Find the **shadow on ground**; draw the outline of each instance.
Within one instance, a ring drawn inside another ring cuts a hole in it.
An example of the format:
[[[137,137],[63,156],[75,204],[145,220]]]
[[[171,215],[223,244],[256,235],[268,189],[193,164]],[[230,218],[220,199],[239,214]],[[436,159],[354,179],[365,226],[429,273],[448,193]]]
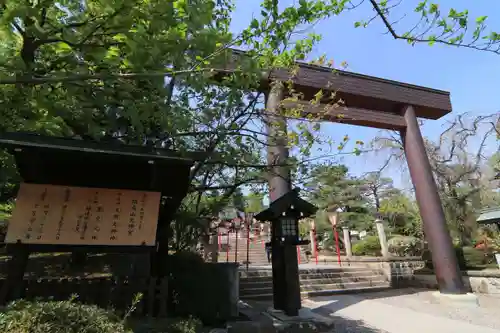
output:
[[[375,332],[379,333],[384,331],[367,325],[363,320],[354,320],[350,318],[346,318],[341,315],[341,310],[349,307],[366,300],[372,300],[384,298],[388,298],[418,293],[426,290],[427,289],[411,288],[404,288],[400,289],[392,289],[383,291],[366,293],[346,294],[340,295],[324,296],[314,297],[308,300],[304,301],[304,306],[307,307],[311,306],[311,311],[316,314],[334,320],[334,330],[331,332],[356,332],[365,333]],[[315,307],[313,303],[320,303],[321,305]]]
[[[334,322],[333,326],[329,332],[336,333],[385,333],[385,331],[366,325],[364,321],[360,320],[353,320],[344,318],[340,316],[331,316]]]
[[[251,322],[241,323],[238,325],[231,326],[227,331],[229,333],[254,333],[258,332],[263,333],[340,333],[385,333],[385,332],[367,325],[362,320],[352,320],[340,317],[336,318],[333,318],[333,322],[328,324],[324,323],[307,321],[288,323],[281,323],[277,325],[273,325],[268,323]],[[215,333],[224,332],[222,329],[213,329],[212,332]]]
[[[282,332],[291,333],[295,332],[338,333],[384,333],[386,332],[368,324],[362,320],[353,319],[344,317],[335,313],[341,309],[349,306],[355,304],[354,300],[355,298],[348,295],[339,295],[340,297],[350,299],[352,302],[342,302],[342,304],[337,303],[338,296],[327,296],[319,297],[326,301],[331,298],[332,301],[311,311],[316,315],[314,319],[306,313],[310,311],[305,311],[305,319],[292,319],[288,322],[284,322],[284,326],[277,328],[273,326],[273,319],[267,311],[272,305],[272,302],[260,301],[251,301],[247,303],[251,307],[250,311],[244,312],[251,321],[260,324],[260,329],[254,326],[253,328],[229,331],[229,333],[244,333],[257,332],[268,333]],[[309,308],[308,301],[303,301],[303,308]],[[306,324],[314,321],[315,327],[310,327]]]
[[[378,329],[367,326],[363,321],[359,320],[352,320],[341,317],[333,317],[333,324],[328,324],[313,323],[315,324],[296,323],[276,330],[276,332],[297,333],[340,333],[386,333]]]
[[[309,300],[317,302],[328,302],[328,303],[314,309],[313,312],[325,315],[333,314],[338,311],[363,301],[366,300],[373,300],[381,298],[388,298],[397,296],[414,294],[420,292],[427,290],[422,288],[403,288],[399,289],[390,289],[382,291],[372,292],[361,292],[349,294],[313,297]]]

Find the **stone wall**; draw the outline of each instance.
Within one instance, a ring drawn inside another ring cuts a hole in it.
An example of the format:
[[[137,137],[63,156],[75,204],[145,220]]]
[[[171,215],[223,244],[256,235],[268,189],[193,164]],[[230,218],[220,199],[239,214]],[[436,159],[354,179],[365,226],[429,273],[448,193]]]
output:
[[[438,289],[436,278],[432,271],[425,269],[425,262],[418,257],[412,257],[400,258],[394,257],[387,259],[379,257],[368,258],[366,257],[354,257],[349,260],[344,261],[351,266],[362,266],[371,267],[372,269],[382,271],[393,288],[416,287],[434,289]],[[485,271],[470,271],[462,272],[462,278],[467,289],[472,292],[486,294],[496,295],[500,296],[500,270],[487,270]]]
[[[353,257],[344,261],[348,266],[363,266],[371,268],[371,269],[383,272],[386,278],[394,288],[404,287],[408,285],[413,279],[415,272],[425,267],[425,262],[419,257],[392,257],[388,258],[378,257]]]
[[[465,285],[471,292],[485,294],[500,296],[500,270],[487,270],[485,271],[472,271],[462,272],[462,278]],[[417,272],[407,286],[428,288],[433,289],[437,289],[438,287],[435,275],[429,272],[425,274]]]

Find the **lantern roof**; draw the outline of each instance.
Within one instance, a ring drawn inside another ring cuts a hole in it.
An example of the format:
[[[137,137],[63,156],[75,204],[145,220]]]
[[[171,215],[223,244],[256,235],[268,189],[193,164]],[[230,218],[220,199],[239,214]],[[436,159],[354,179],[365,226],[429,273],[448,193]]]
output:
[[[272,221],[277,219],[282,216],[282,214],[292,210],[296,212],[301,213],[301,218],[306,218],[316,213],[317,207],[305,200],[300,197],[299,194],[300,188],[295,188],[271,203],[268,208],[264,210],[257,214],[254,218],[259,221]]]

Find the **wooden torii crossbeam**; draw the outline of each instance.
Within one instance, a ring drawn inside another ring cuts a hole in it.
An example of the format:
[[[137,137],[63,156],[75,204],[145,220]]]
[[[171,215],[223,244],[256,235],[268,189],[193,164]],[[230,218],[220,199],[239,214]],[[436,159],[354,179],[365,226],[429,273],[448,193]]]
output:
[[[269,90],[270,84],[275,81],[292,81],[294,90],[305,97],[300,101],[282,100],[282,107],[289,108],[301,108],[303,117],[310,114],[322,120],[392,130],[400,130],[406,127],[406,123],[401,113],[402,106],[412,105],[418,118],[431,119],[439,119],[452,111],[450,96],[449,92],[411,84],[335,69],[329,67],[297,62],[298,70],[292,73],[284,69],[273,69],[264,73],[259,89],[265,92]],[[227,68],[234,68],[238,62],[245,58],[245,52],[234,50],[228,63]],[[324,97],[321,104],[314,105],[307,101],[311,101],[319,90],[324,90]],[[339,107],[332,107],[339,101],[343,101]],[[328,97],[334,92],[334,100]]]

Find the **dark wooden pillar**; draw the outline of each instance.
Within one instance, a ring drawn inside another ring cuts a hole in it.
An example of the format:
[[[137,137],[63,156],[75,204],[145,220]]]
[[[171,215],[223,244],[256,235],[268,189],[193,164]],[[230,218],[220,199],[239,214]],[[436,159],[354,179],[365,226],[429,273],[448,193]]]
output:
[[[410,173],[415,190],[418,205],[423,222],[424,230],[432,256],[435,273],[439,287],[441,293],[452,294],[459,294],[466,293],[458,265],[456,256],[450,236],[441,202],[436,184],[434,179],[422,136],[413,106],[406,106],[403,111],[407,128],[401,133],[407,161]]]
[[[25,271],[28,263],[30,252],[26,245],[18,243],[19,244],[11,244],[7,245],[11,256],[7,265],[7,277],[4,281],[0,293],[0,304],[4,304],[10,301],[23,297],[24,277]]]
[[[266,104],[266,122],[268,138],[267,161],[269,166],[278,165],[271,168],[268,178],[270,201],[272,202],[291,191],[290,172],[290,168],[282,165],[287,163],[289,155],[287,144],[287,126],[286,119],[279,115],[279,108],[284,95],[284,85],[280,82],[274,82],[268,94]],[[298,311],[301,307],[299,274],[296,247],[289,245],[278,245],[274,238],[275,231],[279,226],[276,224],[271,227],[272,242],[273,297],[275,309],[283,310],[287,315],[294,316],[298,315]]]

